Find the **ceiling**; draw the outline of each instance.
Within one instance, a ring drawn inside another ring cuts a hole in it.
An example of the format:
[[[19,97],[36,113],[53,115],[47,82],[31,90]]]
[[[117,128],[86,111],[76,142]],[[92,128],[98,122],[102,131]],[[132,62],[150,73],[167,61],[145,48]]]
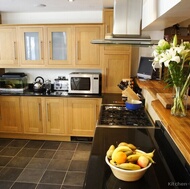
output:
[[[18,12],[55,12],[74,11],[97,11],[101,10],[106,7],[113,7],[113,1],[115,0],[75,0],[72,2],[67,1],[69,0],[0,0],[0,13],[11,12],[17,13]]]

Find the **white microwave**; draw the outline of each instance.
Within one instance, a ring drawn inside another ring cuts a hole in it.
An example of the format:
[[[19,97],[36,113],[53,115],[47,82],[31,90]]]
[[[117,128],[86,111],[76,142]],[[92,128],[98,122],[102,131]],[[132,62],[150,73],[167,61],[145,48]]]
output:
[[[100,94],[101,92],[101,74],[99,73],[81,72],[73,72],[69,74],[68,80],[69,84],[68,91],[69,94]]]

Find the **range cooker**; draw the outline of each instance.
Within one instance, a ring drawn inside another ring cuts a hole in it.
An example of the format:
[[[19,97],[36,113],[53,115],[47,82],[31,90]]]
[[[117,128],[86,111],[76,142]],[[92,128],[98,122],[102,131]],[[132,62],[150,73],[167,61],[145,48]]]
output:
[[[151,121],[148,115],[144,109],[139,110],[146,115],[143,119],[147,119],[144,123],[149,123],[149,125],[138,125],[134,122],[136,124],[122,125],[118,125],[115,123],[105,122],[104,114],[109,108],[108,118],[112,117],[112,113],[111,109],[116,110],[118,114],[123,116],[122,110],[127,112],[129,111],[122,106],[114,105],[104,105],[101,107],[101,111],[98,123],[93,140],[92,148],[86,173],[83,189],[154,189],[176,189],[181,188],[186,189],[190,189],[190,167],[169,135],[160,121],[156,121],[156,124],[150,125]],[[155,164],[152,164],[145,174],[140,180],[133,182],[125,182],[118,179],[114,176],[110,168],[105,161],[106,152],[111,144],[116,146],[123,141],[127,142],[132,143],[137,146],[138,149],[148,152],[155,150],[154,157]],[[138,119],[139,111],[133,111],[134,114],[136,114],[136,119]]]
[[[135,110],[128,110],[125,106],[119,105],[114,105],[108,104],[110,105],[102,105],[99,118],[98,125],[99,126],[105,126],[109,125],[114,126],[134,126],[141,127],[141,126],[145,127],[149,127],[153,126],[153,124],[150,118],[147,113],[143,107],[134,111]]]

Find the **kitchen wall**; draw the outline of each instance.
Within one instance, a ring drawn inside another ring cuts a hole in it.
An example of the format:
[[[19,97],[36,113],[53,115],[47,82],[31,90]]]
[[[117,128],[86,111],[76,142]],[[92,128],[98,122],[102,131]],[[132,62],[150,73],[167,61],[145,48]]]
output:
[[[47,23],[101,23],[103,22],[102,11],[94,11],[89,13],[89,11],[75,11],[73,12],[66,12],[34,13],[3,13],[1,14],[2,20],[2,24],[29,24],[36,23],[34,24]],[[24,72],[28,74],[29,76],[29,82],[32,82],[35,78],[35,77],[39,75],[43,76],[44,73],[44,79],[51,79],[52,81],[58,76],[67,76],[69,72],[71,72],[74,70],[62,69],[28,69],[6,69],[5,72],[9,71]],[[133,47],[132,59],[131,74],[132,76],[136,76],[137,71],[138,67],[139,61],[140,56],[151,56],[153,50],[152,47]],[[150,35],[151,39],[156,40],[163,38],[164,31],[143,31],[143,34],[148,35]]]
[[[77,69],[35,69],[37,68],[31,69],[32,68],[22,69],[24,68],[20,69],[15,68],[13,69],[8,68],[7,67],[6,72],[23,72],[27,74],[28,82],[29,83],[33,83],[36,77],[39,76],[43,77],[44,79],[45,80],[50,79],[52,84],[55,81],[53,80],[59,77],[57,76],[66,76],[64,77],[68,78],[68,74],[75,71],[79,71],[84,72],[84,71],[95,72],[101,73],[101,70],[96,69],[92,70]]]

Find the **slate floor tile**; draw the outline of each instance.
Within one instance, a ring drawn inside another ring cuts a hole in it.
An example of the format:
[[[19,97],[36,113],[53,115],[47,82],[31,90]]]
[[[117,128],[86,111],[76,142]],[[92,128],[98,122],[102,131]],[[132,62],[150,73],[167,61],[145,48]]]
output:
[[[61,142],[55,141],[45,141],[42,147],[40,148],[43,149],[54,149],[54,150],[58,149],[59,146]]]
[[[0,155],[7,156],[15,156],[20,150],[20,148],[18,147],[5,147],[0,153]]]
[[[59,150],[67,150],[74,151],[76,149],[77,145],[77,143],[73,142],[62,142],[59,147]]]
[[[62,184],[63,180],[65,176],[65,173],[67,172],[55,171],[47,170],[44,174],[41,180],[40,179],[40,183],[58,184]]]
[[[18,178],[17,181],[21,182],[32,183],[38,183],[42,176],[44,172],[44,170],[34,169],[29,169],[27,168],[23,170],[23,171]]]
[[[31,149],[23,148],[17,155],[17,156],[22,157],[32,157],[36,154],[37,150],[38,149]]]
[[[66,185],[82,186],[84,182],[85,177],[85,173],[79,172],[68,171],[66,175],[66,177],[63,184]]]
[[[45,149],[47,150],[38,150],[37,154],[36,152],[35,158],[46,158],[51,159],[54,155],[56,151],[54,150],[49,150]]]
[[[13,182],[5,181],[0,181],[0,189],[10,189],[10,188],[13,184]]]
[[[73,160],[70,165],[69,170],[70,171],[80,171],[85,172],[87,168],[88,161]]]
[[[14,183],[14,185],[10,188],[13,189],[35,189],[37,184],[31,183],[21,183],[18,182]]]
[[[61,159],[64,160],[62,159],[71,160],[72,159],[74,152],[75,151],[67,150],[58,150],[55,154],[53,158],[56,159]]]
[[[47,169],[50,170],[54,170],[67,171],[71,161],[69,160],[55,159],[51,160],[51,161]]]
[[[15,181],[23,170],[24,169],[16,168],[6,167],[2,169],[0,173],[0,180],[9,181]]]
[[[6,166],[8,162],[13,158],[11,157],[7,157],[3,156],[1,157],[0,155],[0,166]]]
[[[77,147],[77,150],[82,151],[90,151],[92,147],[92,144],[90,143],[79,143]]]
[[[27,166],[27,168],[40,169],[46,169],[50,161],[50,159],[38,158],[33,158],[29,163]]]
[[[60,189],[61,185],[57,185],[47,184],[38,184],[37,188],[35,189]]]
[[[24,148],[37,148],[37,149],[41,148],[44,143],[44,141],[38,140],[32,140],[30,141],[26,144]]]
[[[88,161],[90,155],[90,151],[76,151],[73,157],[73,160],[79,160]]]
[[[21,140],[17,139],[15,140],[14,140],[7,146],[12,147],[20,147],[20,148],[25,146],[29,140],[19,139]]]
[[[30,157],[14,157],[7,165],[7,167],[12,167],[25,168],[27,164],[28,164],[31,159]]]

